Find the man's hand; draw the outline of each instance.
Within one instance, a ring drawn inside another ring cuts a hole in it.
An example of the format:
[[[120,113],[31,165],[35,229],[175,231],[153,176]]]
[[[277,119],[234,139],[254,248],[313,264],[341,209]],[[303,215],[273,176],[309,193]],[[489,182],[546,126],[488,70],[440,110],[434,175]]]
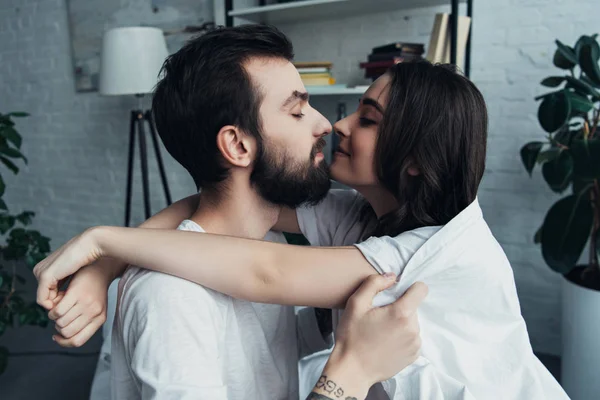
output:
[[[336,344],[321,377],[309,399],[364,399],[370,387],[374,384],[388,379],[399,372],[418,358],[421,345],[420,332],[417,314],[417,309],[428,293],[427,285],[419,282],[415,283],[395,303],[382,307],[373,307],[372,302],[376,294],[392,286],[395,282],[395,275],[372,275],[364,281],[360,287],[348,300],[345,311],[336,332]]]
[[[76,272],[81,268],[92,263],[102,256],[100,249],[95,238],[100,228],[92,228],[85,231],[71,240],[37,264],[33,271],[38,281],[37,299],[37,303],[48,310],[52,309],[57,301],[61,282],[68,277]]]

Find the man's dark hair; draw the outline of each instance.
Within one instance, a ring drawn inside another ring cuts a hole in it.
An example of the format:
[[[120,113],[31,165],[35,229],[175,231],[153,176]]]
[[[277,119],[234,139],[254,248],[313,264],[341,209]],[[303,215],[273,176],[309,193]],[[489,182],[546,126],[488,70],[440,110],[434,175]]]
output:
[[[181,49],[167,58],[161,70],[162,78],[156,87],[152,102],[152,108],[157,130],[167,150],[191,175],[198,188],[213,187],[227,177],[228,171],[221,161],[221,156],[216,144],[216,135],[223,126],[233,125],[256,138],[258,158],[263,152],[259,111],[263,96],[261,90],[255,86],[244,67],[248,60],[255,57],[276,58],[291,61],[293,57],[293,46],[285,35],[272,26],[254,24],[235,27],[218,28],[190,41]]]

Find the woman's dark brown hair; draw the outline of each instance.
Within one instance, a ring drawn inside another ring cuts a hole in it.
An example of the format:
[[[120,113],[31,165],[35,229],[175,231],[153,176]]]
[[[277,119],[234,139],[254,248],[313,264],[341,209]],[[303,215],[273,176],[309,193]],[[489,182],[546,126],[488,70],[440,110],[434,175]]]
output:
[[[475,200],[485,167],[488,119],[485,102],[482,95],[472,82],[455,71],[454,67],[447,65],[433,65],[429,62],[399,63],[388,71],[391,80],[386,111],[379,129],[375,158],[377,176],[381,184],[395,196],[400,207],[380,218],[372,234],[376,236],[395,236],[405,231],[420,227],[446,224]],[[407,171],[410,165],[419,169],[419,176],[410,176]]]

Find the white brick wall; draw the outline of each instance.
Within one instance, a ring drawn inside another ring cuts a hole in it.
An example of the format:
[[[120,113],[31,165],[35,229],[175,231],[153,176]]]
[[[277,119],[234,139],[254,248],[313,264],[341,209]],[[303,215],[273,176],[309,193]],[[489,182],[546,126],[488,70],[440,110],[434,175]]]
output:
[[[74,92],[65,0],[1,0],[0,5],[0,111],[25,110],[33,115],[17,125],[24,137],[23,150],[31,162],[16,179],[7,174],[7,202],[13,210],[29,209],[37,212],[36,227],[52,238],[54,248],[92,224],[122,224],[126,168],[129,111],[137,102],[128,98],[102,98],[95,93],[79,94]],[[487,220],[512,262],[525,318],[536,350],[555,354],[559,353],[559,277],[548,270],[531,240],[548,207],[556,199],[537,173],[531,180],[520,165],[518,150],[528,140],[543,137],[535,117],[537,108],[532,96],[542,91],[537,82],[555,71],[551,66],[555,38],[571,44],[580,34],[597,32],[600,7],[597,0],[475,0],[473,38],[472,78],[485,95],[489,107],[490,123],[488,170],[480,191],[480,198]],[[335,73],[340,82],[362,82],[358,63],[374,45],[396,40],[415,40],[427,43],[434,13],[449,7],[410,10],[369,16],[282,26],[295,43],[298,59],[330,59],[336,64]],[[163,152],[173,199],[181,198],[195,189],[184,170]],[[156,167],[150,150],[152,204],[155,211],[164,204]],[[337,100],[345,100],[352,109],[356,98],[314,99],[313,104],[333,120]],[[139,178],[136,174],[133,222],[140,222],[143,216]]]

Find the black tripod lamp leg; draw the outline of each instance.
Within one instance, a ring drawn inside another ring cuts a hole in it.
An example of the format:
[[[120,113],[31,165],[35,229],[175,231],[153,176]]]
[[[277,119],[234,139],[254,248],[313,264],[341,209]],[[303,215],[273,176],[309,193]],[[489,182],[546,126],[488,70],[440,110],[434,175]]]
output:
[[[140,110],[137,115],[138,127],[139,132],[140,150],[140,154],[142,174],[143,193],[144,199],[144,203],[145,217],[146,219],[150,218],[151,214],[150,208],[149,187],[148,166],[146,141],[144,123],[143,115]]]
[[[150,130],[150,135],[152,140],[158,166],[167,204],[167,205],[171,205],[172,202],[167,180],[164,166],[157,138],[157,136],[152,117],[150,111],[145,112],[145,118],[148,122]]]
[[[125,213],[124,222],[124,226],[128,227],[130,223],[131,202],[132,198],[132,189],[133,167],[134,156],[135,136],[135,125],[137,118],[137,113],[132,111],[130,119],[129,147],[128,152],[128,162],[126,194]]]

